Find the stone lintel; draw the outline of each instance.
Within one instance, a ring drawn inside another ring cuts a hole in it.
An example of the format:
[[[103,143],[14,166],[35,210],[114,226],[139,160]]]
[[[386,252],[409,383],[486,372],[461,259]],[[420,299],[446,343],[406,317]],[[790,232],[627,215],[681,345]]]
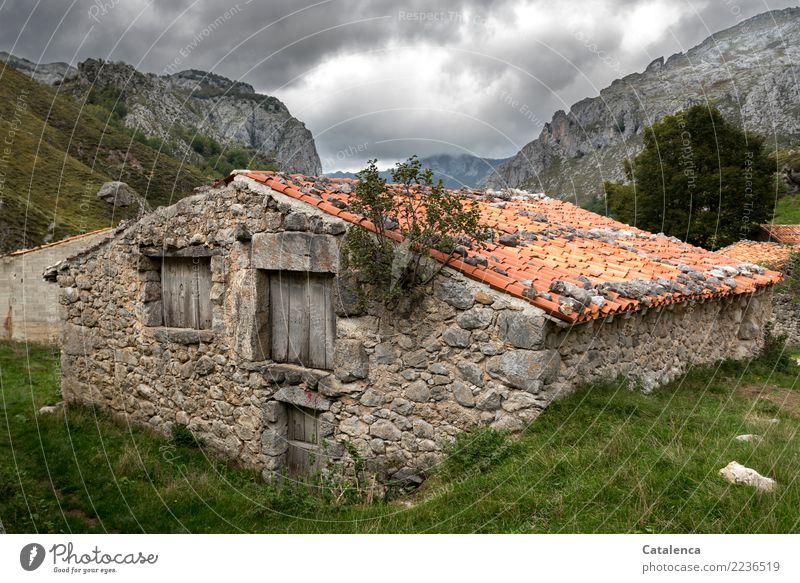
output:
[[[196,245],[178,249],[167,249],[159,247],[140,247],[141,254],[147,257],[161,258],[168,257],[183,258],[219,256],[223,254],[223,249],[219,248],[210,248],[200,245]]]
[[[257,269],[328,273],[337,273],[339,268],[339,249],[336,237],[330,235],[301,232],[281,232],[279,233],[261,233],[253,235],[252,242],[252,266]]]
[[[280,389],[274,396],[275,400],[320,411],[328,411],[331,405],[330,401],[324,398],[317,393],[297,386],[288,386]]]

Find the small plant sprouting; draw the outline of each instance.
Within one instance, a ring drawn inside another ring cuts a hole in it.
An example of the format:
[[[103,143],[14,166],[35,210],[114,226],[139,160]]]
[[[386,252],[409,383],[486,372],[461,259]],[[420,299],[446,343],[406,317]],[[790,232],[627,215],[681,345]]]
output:
[[[203,445],[202,440],[196,437],[186,425],[176,423],[172,426],[171,433],[171,440],[174,445],[178,446],[194,448],[198,448]]]

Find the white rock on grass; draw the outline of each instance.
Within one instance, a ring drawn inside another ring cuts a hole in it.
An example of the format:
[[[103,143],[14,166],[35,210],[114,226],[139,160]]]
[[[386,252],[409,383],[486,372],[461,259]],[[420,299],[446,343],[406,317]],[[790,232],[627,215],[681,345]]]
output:
[[[761,475],[756,470],[744,466],[733,460],[725,467],[719,470],[720,475],[730,482],[736,484],[745,484],[756,488],[763,491],[773,491],[776,486],[775,480]]]
[[[49,406],[44,406],[39,409],[39,415],[55,414],[59,412],[63,409],[65,405],[64,400],[55,405]]]
[[[741,442],[760,442],[762,438],[760,435],[750,434],[745,434],[741,435],[737,435],[734,439]]]

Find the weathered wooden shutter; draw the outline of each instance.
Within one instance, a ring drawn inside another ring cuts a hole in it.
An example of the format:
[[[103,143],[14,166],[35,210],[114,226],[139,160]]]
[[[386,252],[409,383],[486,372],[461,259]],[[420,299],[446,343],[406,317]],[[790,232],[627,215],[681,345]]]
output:
[[[208,258],[164,258],[162,264],[162,297],[164,313],[164,325],[170,327],[204,329],[210,329],[212,322],[210,299],[211,279],[210,262]]]
[[[335,317],[332,298],[332,276],[312,273],[283,271],[277,271],[270,274],[270,302],[272,359],[277,362],[291,362],[318,369],[333,369],[333,347],[335,336]]]
[[[287,467],[289,475],[293,477],[309,477],[317,474],[321,466],[318,412],[310,409],[294,406],[289,406],[288,415],[288,428],[287,435],[289,447],[287,454]]]

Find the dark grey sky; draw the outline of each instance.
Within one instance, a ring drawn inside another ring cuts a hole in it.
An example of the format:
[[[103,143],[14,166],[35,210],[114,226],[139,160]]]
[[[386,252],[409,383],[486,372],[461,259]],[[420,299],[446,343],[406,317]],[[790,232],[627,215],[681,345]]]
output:
[[[194,67],[251,83],[258,91],[278,96],[313,131],[325,170],[361,168],[366,159],[376,157],[385,165],[413,153],[466,152],[489,157],[507,157],[536,136],[557,109],[565,109],[582,97],[594,96],[614,79],[642,69],[655,58],[687,50],[711,34],[761,12],[791,6],[798,2],[752,0],[535,0],[528,1],[364,0],[239,0],[180,0],[155,2],[151,0],[0,0],[0,49],[34,60],[78,62],[91,56],[124,61],[156,74]]]

